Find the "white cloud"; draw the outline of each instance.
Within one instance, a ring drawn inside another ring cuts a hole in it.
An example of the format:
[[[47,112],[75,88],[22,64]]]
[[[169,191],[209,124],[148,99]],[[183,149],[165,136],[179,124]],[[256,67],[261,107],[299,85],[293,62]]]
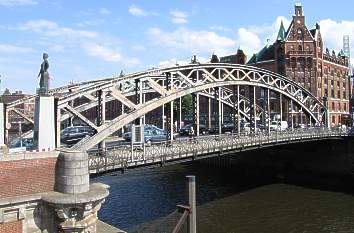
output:
[[[52,21],[44,20],[32,20],[27,22],[23,25],[19,27],[20,30],[31,31],[52,37],[64,37],[72,39],[83,38],[93,38],[97,37],[97,33],[88,31],[80,30],[76,30],[69,28],[65,27],[61,27],[56,23]]]
[[[139,51],[143,51],[147,49],[142,45],[134,45],[133,47],[132,45],[132,50]]]
[[[99,11],[99,13],[103,15],[107,15],[111,13],[108,9],[104,8],[101,8]]]
[[[139,8],[133,4],[133,6],[132,4],[129,8],[129,13],[130,13],[135,16],[138,17],[143,17],[148,15],[147,12],[146,13],[143,9]]]
[[[75,24],[79,27],[93,26],[97,26],[105,22],[105,20],[103,19],[94,19],[92,20],[88,20]]]
[[[35,52],[35,50],[31,48],[21,47],[16,46],[8,44],[0,44],[0,53],[28,53]]]
[[[33,5],[37,5],[38,3],[37,1],[33,0],[0,0],[0,5],[3,6],[9,7],[18,6]]]
[[[170,11],[170,15],[172,16],[172,23],[177,24],[184,24],[188,22],[187,18],[188,16],[189,15],[185,12],[177,10],[172,10],[174,11]]]
[[[230,28],[218,25],[214,25],[209,27],[211,29],[209,30],[219,31],[230,32],[233,30]]]
[[[117,45],[119,43],[118,39],[108,36],[110,35],[102,34],[96,32],[83,30],[76,30],[71,28],[59,26],[57,23],[46,20],[38,20],[34,21],[28,21],[17,29],[21,30],[30,31],[37,33],[47,39],[50,43],[46,44],[47,48],[53,51],[62,51],[69,48],[75,49],[80,48],[89,56],[96,57],[108,62],[114,62],[122,64],[126,66],[134,66],[140,64],[140,61],[136,58],[127,58],[122,56]],[[56,44],[50,42],[55,40]]]
[[[188,22],[186,18],[172,18],[172,23],[175,24],[184,24]]]
[[[111,62],[121,63],[127,66],[136,66],[140,64],[140,61],[136,58],[129,59],[127,58],[123,58],[123,57],[120,52],[116,49],[109,48],[105,46],[100,45],[96,43],[88,43],[83,46],[83,47],[87,54],[91,56],[100,58],[101,59],[106,61]]]
[[[238,31],[238,38],[237,42],[242,46],[247,48],[253,50],[253,52],[256,52],[261,48],[262,44],[260,38],[254,33],[244,28],[240,28]]]
[[[235,41],[229,38],[219,35],[214,32],[201,30],[202,31],[195,31],[188,29],[184,28],[180,28],[176,30],[171,32],[163,31],[159,28],[149,28],[147,33],[152,42],[157,46],[164,47],[170,49],[174,51],[178,51],[182,50],[187,51],[191,54],[194,53],[199,53],[206,52],[210,53],[215,52],[218,54],[224,54],[229,51],[235,46]]]
[[[343,36],[345,35],[349,35],[351,42],[351,52],[350,50],[352,57],[354,54],[354,46],[353,48],[354,42],[354,21],[344,21],[338,22],[331,19],[326,19],[319,22],[321,34],[324,40],[324,49],[327,47],[332,50],[333,49],[338,53],[343,47]]]

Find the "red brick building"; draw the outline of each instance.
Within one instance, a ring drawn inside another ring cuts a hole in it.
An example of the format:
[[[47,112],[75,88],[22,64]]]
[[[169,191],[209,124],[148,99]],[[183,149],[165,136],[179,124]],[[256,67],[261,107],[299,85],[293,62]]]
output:
[[[320,30],[320,25],[316,24],[315,28],[310,30],[306,25],[303,9],[300,4],[296,4],[293,19],[288,29],[286,31],[282,22],[275,43],[269,43],[249,60],[247,64],[266,69],[283,75],[293,80],[308,90],[319,99],[323,100],[323,97],[328,96],[328,106],[330,113],[330,123],[337,125],[342,122],[342,117],[347,119],[349,112],[350,87],[349,82],[349,58],[341,51],[337,53],[324,47],[323,41]],[[236,54],[234,58],[230,56],[220,59],[225,62],[236,63]]]

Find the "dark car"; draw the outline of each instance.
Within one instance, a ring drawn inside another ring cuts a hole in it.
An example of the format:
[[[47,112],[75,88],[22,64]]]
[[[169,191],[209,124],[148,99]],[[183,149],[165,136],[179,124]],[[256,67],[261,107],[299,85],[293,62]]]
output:
[[[234,124],[232,123],[226,123],[222,125],[221,129],[222,133],[227,133],[225,132],[232,133],[235,131],[234,126]]]
[[[14,142],[10,144],[10,148],[15,148],[26,147],[26,150],[30,150],[34,149],[34,145],[33,138],[22,138],[22,142],[21,144],[21,139],[18,139]]]
[[[188,136],[189,134],[189,132],[190,128],[194,125],[190,124],[188,124],[186,125],[179,130],[179,134],[182,136]],[[208,131],[205,125],[201,124],[199,124],[199,134],[201,135],[205,135]],[[196,130],[193,131],[196,133]]]
[[[61,136],[61,142],[65,143],[66,144],[72,144],[76,143],[82,139],[88,136],[91,136],[95,134],[95,130],[87,126],[72,126],[74,127],[69,127],[62,130],[60,134]]]

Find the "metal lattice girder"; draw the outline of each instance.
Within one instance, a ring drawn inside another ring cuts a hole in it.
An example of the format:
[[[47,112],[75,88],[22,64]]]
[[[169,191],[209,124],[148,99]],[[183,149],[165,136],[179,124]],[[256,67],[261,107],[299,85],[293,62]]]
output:
[[[180,97],[189,94],[202,91],[210,88],[235,85],[248,86],[257,86],[280,93],[285,96],[294,101],[318,123],[318,118],[312,110],[314,102],[319,106],[323,106],[321,102],[315,98],[312,94],[291,80],[277,74],[258,68],[240,65],[222,64],[203,64],[201,65],[191,65],[162,69],[154,72],[154,77],[158,77],[157,73],[162,76],[165,72],[170,72],[176,76],[180,83],[180,88],[173,89],[167,94],[154,99],[139,107],[125,116],[113,120],[108,124],[101,127],[97,134],[82,144],[82,149],[87,149],[93,146],[103,139],[130,122],[152,110]],[[191,78],[197,71],[202,72],[198,79],[195,83]],[[147,72],[137,77],[133,77],[133,79],[140,78],[149,77],[149,73]],[[156,82],[163,88],[162,82]],[[181,85],[182,82],[186,85]]]
[[[12,108],[10,109],[9,110],[9,111],[13,111],[14,112],[29,122],[33,124],[34,124],[34,123],[33,119],[32,119],[24,114],[25,113],[20,112],[18,109]]]
[[[316,99],[311,93],[293,81],[281,75],[262,69],[254,67],[234,64],[211,63],[209,64],[193,64],[182,66],[177,66],[161,69],[156,69],[135,73],[121,77],[115,77],[104,80],[94,81],[76,85],[70,89],[69,86],[63,88],[59,88],[55,94],[61,95],[58,103],[60,107],[66,106],[69,102],[88,94],[92,94],[99,90],[105,90],[109,93],[111,88],[117,88],[126,98],[128,93],[134,90],[134,79],[140,79],[148,87],[161,95],[141,106],[139,105],[128,114],[123,115],[100,127],[97,134],[82,143],[82,148],[87,149],[93,146],[126,124],[156,108],[160,107],[166,103],[188,94],[197,93],[202,93],[203,90],[211,89],[215,87],[225,87],[234,85],[245,86],[255,86],[270,90],[281,94],[294,102],[300,107],[317,122],[319,123],[318,114],[320,108],[325,108],[320,100]],[[174,88],[168,91],[164,85],[163,80],[167,71],[173,75],[173,84]],[[199,77],[197,80],[193,79],[199,71]]]
[[[64,108],[69,111],[69,112],[75,116],[77,116],[79,118],[88,125],[93,128],[97,130],[98,128],[95,124],[82,115],[81,113],[77,111],[72,107],[68,105],[67,104]]]

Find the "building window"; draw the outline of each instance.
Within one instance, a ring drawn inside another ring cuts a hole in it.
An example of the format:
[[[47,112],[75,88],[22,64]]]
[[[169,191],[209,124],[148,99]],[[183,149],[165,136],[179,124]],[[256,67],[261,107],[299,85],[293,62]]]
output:
[[[298,51],[302,51],[302,46],[300,44],[298,47]]]
[[[313,58],[309,57],[307,59],[307,65],[310,69],[312,66],[312,59]]]
[[[300,27],[297,31],[297,36],[298,40],[303,40],[304,38],[304,34],[302,29]]]
[[[301,57],[299,58],[298,59],[298,63],[299,69],[300,71],[304,71],[305,65],[305,58]]]

